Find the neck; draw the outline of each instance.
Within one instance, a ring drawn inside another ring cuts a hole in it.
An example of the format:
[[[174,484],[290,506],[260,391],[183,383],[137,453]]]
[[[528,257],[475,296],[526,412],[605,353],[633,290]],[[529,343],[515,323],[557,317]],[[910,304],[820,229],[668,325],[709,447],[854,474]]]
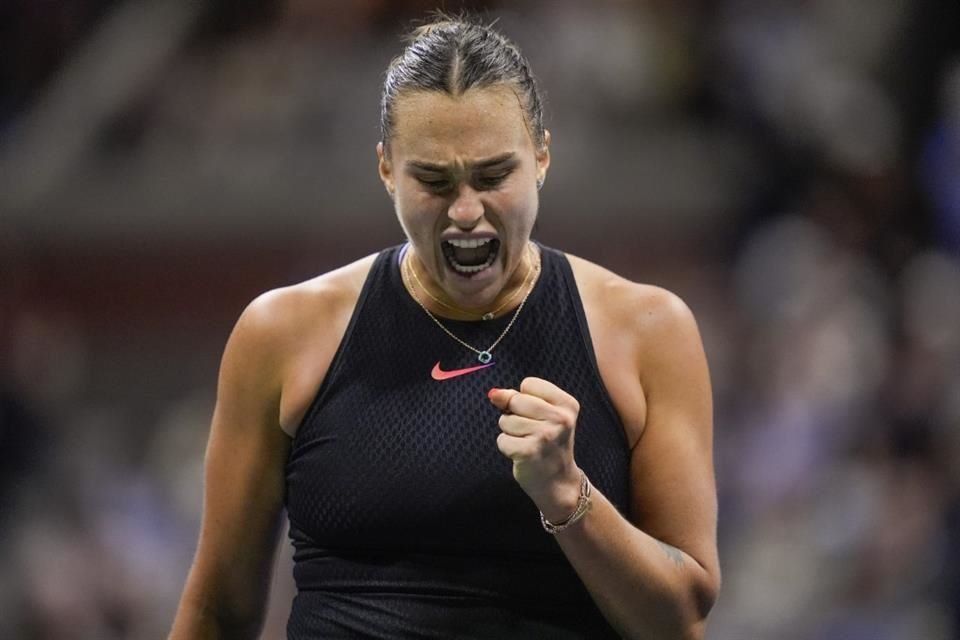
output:
[[[426,273],[419,259],[412,249],[408,249],[401,263],[401,275],[408,292],[420,303],[436,315],[450,319],[471,321],[488,320],[500,317],[514,310],[520,303],[525,293],[531,289],[539,271],[539,253],[528,244],[525,248],[521,262],[512,274],[504,288],[490,304],[479,307],[468,307],[456,304]]]

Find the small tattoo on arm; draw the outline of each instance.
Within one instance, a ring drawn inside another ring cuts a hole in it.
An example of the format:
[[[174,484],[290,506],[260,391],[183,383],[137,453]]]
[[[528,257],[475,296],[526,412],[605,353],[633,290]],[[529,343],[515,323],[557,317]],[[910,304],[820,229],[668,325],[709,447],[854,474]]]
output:
[[[667,555],[673,562],[677,566],[682,566],[684,563],[684,554],[679,549],[661,541],[657,540],[658,543]]]

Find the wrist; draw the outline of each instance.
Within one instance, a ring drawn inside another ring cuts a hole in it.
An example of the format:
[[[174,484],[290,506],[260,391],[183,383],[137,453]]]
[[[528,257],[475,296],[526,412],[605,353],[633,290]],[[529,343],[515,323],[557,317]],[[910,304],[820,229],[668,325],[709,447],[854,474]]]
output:
[[[576,509],[579,497],[582,471],[575,466],[571,471],[552,483],[547,491],[538,499],[533,500],[541,512],[549,521],[559,521],[564,519]]]
[[[580,470],[577,481],[575,498],[572,503],[565,506],[558,503],[555,509],[548,512],[540,511],[541,522],[547,533],[554,534],[574,524],[584,517],[590,509],[592,503],[591,499],[592,487],[584,472]]]

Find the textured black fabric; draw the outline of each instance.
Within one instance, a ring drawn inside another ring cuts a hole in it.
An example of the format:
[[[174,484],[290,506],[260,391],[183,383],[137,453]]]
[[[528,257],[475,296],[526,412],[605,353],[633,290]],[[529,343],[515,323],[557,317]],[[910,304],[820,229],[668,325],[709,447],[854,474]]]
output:
[[[438,360],[445,371],[478,365],[476,356],[442,332],[404,290],[398,264],[401,246],[383,251],[373,265],[344,338],[324,382],[294,439],[287,465],[287,504],[295,553],[294,575],[299,589],[288,622],[288,638],[594,638],[615,637],[554,540],[542,530],[537,509],[512,477],[511,463],[496,447],[498,413],[485,396],[490,387],[517,388],[524,377],[537,376],[555,383],[579,400],[581,407],[575,439],[575,458],[597,488],[622,511],[628,502],[628,452],[622,426],[601,383],[570,265],[563,254],[541,246],[543,272],[516,324],[493,352],[493,367],[444,381],[434,381],[429,374]],[[500,334],[512,314],[487,322],[443,321],[451,331],[477,348],[485,348]]]

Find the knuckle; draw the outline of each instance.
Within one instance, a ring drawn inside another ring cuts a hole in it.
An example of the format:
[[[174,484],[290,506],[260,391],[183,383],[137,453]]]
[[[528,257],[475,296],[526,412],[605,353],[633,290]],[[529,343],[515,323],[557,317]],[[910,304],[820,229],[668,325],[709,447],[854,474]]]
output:
[[[540,431],[536,440],[536,444],[538,452],[544,452],[556,446],[561,437],[562,428],[555,426],[549,426],[544,428]]]
[[[554,407],[553,406],[548,418],[549,422],[553,424],[562,425],[568,423],[569,413],[561,407]]]
[[[554,447],[564,447],[571,440],[573,429],[566,425],[560,424],[550,428],[549,441]]]
[[[525,393],[531,392],[537,383],[538,379],[534,377],[525,377],[521,382],[519,388],[520,392]]]
[[[549,426],[544,429],[541,436],[541,442],[545,445],[553,444],[560,438],[562,429],[557,426]]]

